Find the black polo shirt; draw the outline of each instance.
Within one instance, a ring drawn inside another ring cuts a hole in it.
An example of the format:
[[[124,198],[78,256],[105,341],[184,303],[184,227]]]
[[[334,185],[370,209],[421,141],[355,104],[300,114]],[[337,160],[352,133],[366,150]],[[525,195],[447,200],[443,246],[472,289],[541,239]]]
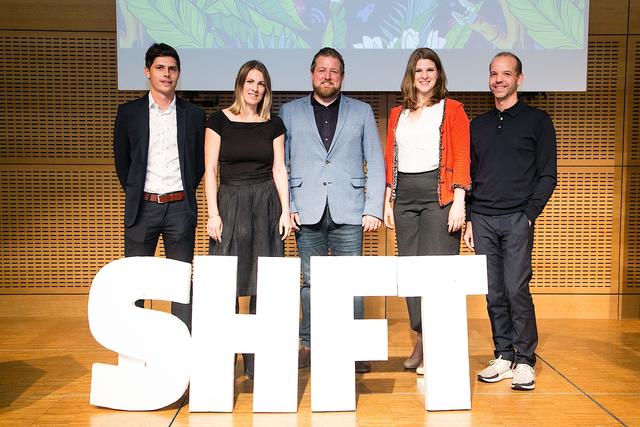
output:
[[[311,104],[313,108],[317,128],[323,143],[328,152],[333,139],[337,125],[340,100],[340,94],[332,103],[327,106],[325,106],[318,102],[311,93]]]
[[[467,210],[486,215],[498,215],[524,211],[529,220],[534,221],[540,214],[554,191],[557,179],[556,140],[555,130],[551,119],[547,113],[518,101],[515,105],[503,111],[495,108],[473,119],[470,126],[471,140],[471,168],[472,190]]]

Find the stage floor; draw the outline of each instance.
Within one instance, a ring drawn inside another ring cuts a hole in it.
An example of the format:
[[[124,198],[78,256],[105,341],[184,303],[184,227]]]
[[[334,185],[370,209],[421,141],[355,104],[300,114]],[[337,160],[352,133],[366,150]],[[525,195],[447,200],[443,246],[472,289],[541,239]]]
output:
[[[252,414],[251,409],[252,382],[240,375],[240,365],[237,370],[235,408],[233,414],[188,413],[188,402],[179,402],[162,410],[151,412],[123,412],[94,407],[89,404],[90,375],[92,362],[116,363],[116,355],[100,347],[90,335],[86,319],[78,317],[28,318],[2,317],[0,332],[0,425],[5,426],[250,426],[413,426],[425,425],[448,426],[514,426],[579,426],[640,425],[640,320],[540,320],[536,391],[530,392],[512,392],[509,380],[494,384],[477,383],[474,374],[492,358],[489,322],[485,320],[469,320],[469,330],[472,406],[471,411],[428,412],[424,410],[423,396],[416,390],[416,373],[402,370],[402,362],[413,347],[405,320],[389,320],[389,362],[373,362],[372,373],[357,376],[357,411],[348,413],[311,413],[309,371],[301,371],[299,409],[298,414]],[[454,365],[441,369],[457,369]]]

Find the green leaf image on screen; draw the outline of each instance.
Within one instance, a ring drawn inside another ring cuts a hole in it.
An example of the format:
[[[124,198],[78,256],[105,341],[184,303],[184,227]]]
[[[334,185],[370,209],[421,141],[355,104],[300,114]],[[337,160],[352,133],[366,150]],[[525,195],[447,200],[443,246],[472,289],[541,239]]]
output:
[[[584,1],[580,1],[576,4],[570,1],[562,0],[507,0],[511,12],[523,25],[532,39],[542,47],[548,49],[578,49],[584,47],[585,22],[584,17]]]
[[[399,49],[411,49],[420,46],[425,46],[432,27],[436,10],[438,6],[438,2],[434,1],[428,2],[417,2],[409,0],[405,3],[398,3],[390,13],[379,29],[384,36],[385,45],[390,48]],[[417,40],[410,46],[405,45],[404,43],[407,32],[417,32]]]
[[[264,0],[260,2],[244,0],[199,0],[195,2],[170,0],[124,0],[127,9],[142,25],[153,40],[165,42],[177,48],[308,48],[309,45],[300,34],[309,31],[298,15],[292,0]]]
[[[471,25],[465,24],[455,23],[447,34],[445,38],[446,40],[444,48],[447,49],[460,49],[464,47],[470,38],[472,33],[472,29]],[[472,11],[468,11],[477,14],[480,10],[483,2],[480,2],[474,6]]]
[[[344,48],[346,45],[346,40],[347,24],[345,16],[345,9],[343,3],[335,2],[330,5],[330,18],[324,33],[322,41],[323,46],[332,46],[336,48]]]
[[[126,0],[126,7],[145,27],[150,36],[155,40],[165,40],[177,48],[186,47],[192,48],[203,47],[212,47],[207,45],[207,22],[205,14],[193,3],[181,1],[177,2],[169,0]]]

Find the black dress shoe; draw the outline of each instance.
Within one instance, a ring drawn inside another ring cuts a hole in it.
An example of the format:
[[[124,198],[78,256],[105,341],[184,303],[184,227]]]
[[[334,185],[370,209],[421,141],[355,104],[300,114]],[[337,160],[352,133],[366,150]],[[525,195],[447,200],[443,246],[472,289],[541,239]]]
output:
[[[369,362],[367,361],[356,361],[355,364],[355,372],[358,373],[367,373],[371,371],[371,367]]]
[[[298,368],[301,369],[306,368],[310,366],[310,358],[311,354],[310,352],[310,348],[306,347],[302,347],[299,349],[298,362]]]

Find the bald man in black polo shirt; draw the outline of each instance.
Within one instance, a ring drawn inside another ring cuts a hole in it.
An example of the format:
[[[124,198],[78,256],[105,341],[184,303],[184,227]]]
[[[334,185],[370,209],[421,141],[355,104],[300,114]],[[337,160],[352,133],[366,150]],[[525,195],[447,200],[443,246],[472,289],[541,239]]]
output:
[[[471,124],[471,168],[472,190],[468,204],[468,220],[464,238],[465,244],[477,254],[487,255],[488,283],[487,306],[493,334],[495,360],[491,360],[488,367],[478,373],[478,381],[495,382],[512,377],[512,390],[533,390],[535,386],[535,351],[538,339],[534,307],[528,285],[532,275],[531,260],[535,221],[550,198],[556,185],[556,139],[553,123],[546,112],[529,106],[518,100],[517,91],[523,80],[521,61],[513,53],[503,52],[495,56],[490,65],[489,87],[495,98],[495,108],[475,118]]]

